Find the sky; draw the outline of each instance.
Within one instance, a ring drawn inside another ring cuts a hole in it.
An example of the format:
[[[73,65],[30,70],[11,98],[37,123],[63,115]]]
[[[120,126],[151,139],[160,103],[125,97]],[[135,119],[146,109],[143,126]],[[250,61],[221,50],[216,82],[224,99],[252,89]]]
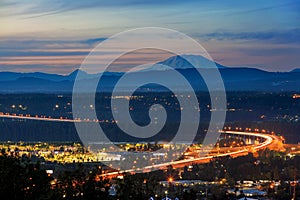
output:
[[[300,0],[253,0],[249,1],[233,0],[222,1],[212,0],[171,1],[165,0],[116,0],[112,1],[102,0],[79,1],[69,0],[0,0],[0,71],[31,72],[37,71],[50,73],[67,74],[78,68],[90,51],[100,42],[120,32],[135,28],[148,27],[160,27],[173,29],[188,35],[200,43],[215,61],[227,66],[238,67],[244,66],[257,68],[268,71],[290,71],[296,68],[300,68]]]

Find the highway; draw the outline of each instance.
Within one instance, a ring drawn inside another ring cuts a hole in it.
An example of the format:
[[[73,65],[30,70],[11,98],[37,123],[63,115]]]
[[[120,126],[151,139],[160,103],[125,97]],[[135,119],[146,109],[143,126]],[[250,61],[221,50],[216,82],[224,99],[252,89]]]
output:
[[[197,158],[185,159],[177,161],[167,162],[144,167],[143,169],[130,169],[123,171],[118,171],[104,174],[101,176],[115,176],[124,172],[132,173],[141,172],[148,172],[154,170],[162,169],[166,169],[168,166],[172,165],[173,168],[180,168],[189,165],[209,162],[212,158],[217,157],[231,156],[234,157],[245,155],[249,152],[256,151],[269,147],[276,147],[281,143],[281,139],[277,136],[260,132],[238,131],[222,130],[224,131],[219,131],[222,133],[241,136],[248,136],[260,138],[264,138],[264,142],[254,145],[246,146],[238,148],[234,148],[235,151],[226,152],[222,153],[215,153],[202,157]],[[35,116],[25,115],[19,114],[19,115],[0,112],[0,118],[21,119],[42,121],[59,122],[99,122],[99,120],[81,119],[74,119],[58,118],[54,118],[43,116]]]
[[[255,137],[262,138],[266,139],[261,143],[256,145],[252,145],[247,148],[243,147],[240,147],[240,149],[235,151],[223,153],[215,153],[215,154],[197,158],[187,159],[182,160],[163,163],[144,167],[143,169],[128,169],[128,170],[112,172],[104,174],[101,176],[108,177],[114,177],[123,173],[149,172],[155,170],[162,170],[166,169],[170,165],[174,168],[181,168],[188,165],[205,163],[209,162],[212,158],[219,157],[229,156],[234,157],[242,156],[248,154],[249,152],[256,151],[270,147],[273,145],[276,145],[281,142],[280,138],[274,135],[266,134],[267,133],[254,132],[232,131],[221,131],[221,133],[236,135],[250,136]]]
[[[31,116],[28,114],[25,115],[21,114],[12,114],[0,112],[0,118],[20,119],[33,120],[43,121],[60,122],[73,122],[97,122],[96,120],[92,121],[88,119],[83,120],[77,119],[68,119],[60,117],[61,118],[52,118],[49,116]]]

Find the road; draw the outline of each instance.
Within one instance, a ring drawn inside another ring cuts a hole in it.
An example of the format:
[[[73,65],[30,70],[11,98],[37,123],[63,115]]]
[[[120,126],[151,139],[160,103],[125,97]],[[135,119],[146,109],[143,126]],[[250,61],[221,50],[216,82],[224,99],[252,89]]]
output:
[[[221,133],[243,136],[248,136],[260,138],[264,138],[264,142],[260,143],[256,145],[252,145],[248,147],[234,148],[235,151],[220,153],[214,153],[207,156],[196,158],[186,159],[182,160],[163,163],[144,167],[143,169],[129,169],[124,171],[120,171],[103,174],[103,176],[115,176],[121,173],[126,172],[130,173],[143,172],[148,172],[154,170],[162,169],[166,169],[168,166],[172,165],[173,168],[180,168],[189,165],[209,162],[212,158],[217,157],[231,156],[234,157],[245,155],[249,152],[256,151],[269,147],[278,147],[278,145],[282,144],[280,138],[274,135],[264,133],[256,132],[231,131],[230,131],[221,131]],[[99,122],[98,120],[80,119],[75,119],[57,118],[53,118],[44,116],[40,116],[20,115],[5,113],[0,113],[0,118],[21,119],[42,121],[59,122]]]
[[[264,133],[254,132],[231,131],[221,131],[221,133],[226,133],[228,134],[248,136],[263,138],[266,139],[261,143],[256,145],[252,145],[247,148],[243,147],[242,147],[238,150],[230,152],[222,153],[218,153],[198,158],[186,159],[182,160],[163,163],[144,167],[143,169],[130,169],[123,171],[119,171],[107,173],[102,175],[102,176],[109,177],[114,177],[123,173],[133,173],[142,172],[144,173],[149,172],[155,170],[162,170],[166,169],[170,165],[174,168],[181,168],[188,165],[205,163],[209,162],[212,158],[219,157],[229,156],[234,157],[242,156],[247,154],[250,152],[256,151],[267,148],[268,147],[275,146],[281,143],[281,139],[277,136]]]
[[[0,112],[0,118],[20,119],[33,120],[44,121],[61,122],[93,122],[97,122],[96,120],[92,121],[88,119],[83,120],[77,119],[73,119],[59,118],[53,118],[45,116],[31,116],[28,114],[25,115],[21,114],[13,114]]]

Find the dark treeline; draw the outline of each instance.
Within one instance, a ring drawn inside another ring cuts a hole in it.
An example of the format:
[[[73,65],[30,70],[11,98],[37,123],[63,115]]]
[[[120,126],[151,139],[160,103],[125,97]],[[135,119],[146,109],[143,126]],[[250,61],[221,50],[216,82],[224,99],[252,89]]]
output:
[[[166,189],[173,195],[179,197],[179,199],[188,200],[196,199],[196,191],[205,191],[210,194],[207,199],[227,199],[226,194],[226,189],[235,187],[235,181],[252,180],[252,181],[265,180],[273,180],[281,183],[278,187],[272,188],[268,182],[263,186],[269,197],[276,199],[291,199],[291,194],[290,185],[287,181],[300,180],[300,172],[298,167],[300,164],[300,157],[296,156],[291,158],[282,153],[272,151],[268,150],[258,152],[258,157],[254,157],[251,153],[245,156],[235,158],[225,157],[212,159],[208,164],[195,164],[190,167],[186,167],[182,170],[173,168],[171,165],[165,170],[153,171],[148,173],[124,174],[124,179],[115,179],[111,180],[103,179],[99,175],[103,173],[102,168],[96,166],[92,169],[87,170],[84,164],[77,163],[75,167],[71,170],[64,170],[54,177],[46,175],[44,166],[39,163],[33,163],[27,156],[17,157],[8,156],[3,149],[0,154],[0,181],[1,185],[0,192],[1,199],[15,200],[20,199],[50,200],[54,199],[81,200],[99,199],[103,200],[118,199],[127,200],[140,199],[147,200],[151,196],[157,196],[157,199],[162,199],[165,195]],[[189,188],[180,187],[175,189],[171,182],[168,189],[159,184],[159,181],[168,181],[171,176],[174,181],[182,179],[186,180],[223,181],[223,184],[202,186],[198,188],[189,187]],[[300,195],[300,189],[298,185],[296,191],[296,196]],[[112,197],[108,194],[115,194]]]
[[[80,164],[73,170],[67,170],[63,171],[55,178],[48,175],[43,167],[40,163],[32,163],[29,158],[22,156],[22,158],[7,156],[5,152],[2,151],[0,157],[0,177],[1,175],[0,184],[1,184],[0,191],[1,200],[60,200],[64,199],[69,200],[80,200],[109,199],[108,191],[110,186],[108,180],[97,178],[97,174],[101,174],[101,169],[95,168],[87,173],[85,171],[84,166]]]

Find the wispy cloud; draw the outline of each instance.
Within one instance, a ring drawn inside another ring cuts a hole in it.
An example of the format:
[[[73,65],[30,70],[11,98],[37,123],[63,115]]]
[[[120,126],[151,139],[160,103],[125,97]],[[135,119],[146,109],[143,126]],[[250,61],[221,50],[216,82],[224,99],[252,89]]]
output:
[[[18,72],[42,72],[53,73],[58,74],[56,73],[63,74],[68,74],[78,68],[72,65],[56,65],[52,66],[41,64],[32,64],[14,65],[10,65],[12,64],[6,65],[2,64],[1,66],[0,64],[0,69],[1,71]]]
[[[26,15],[25,18],[31,18],[40,17],[57,14],[64,12],[94,8],[104,8],[108,9],[111,8],[115,8],[126,7],[124,8],[133,7],[145,7],[158,6],[156,5],[163,6],[170,6],[170,1],[166,0],[145,0],[141,1],[133,0],[116,0],[112,1],[96,0],[83,1],[65,0],[61,1],[57,0],[31,1],[33,2],[16,1],[15,0],[11,1],[7,1],[4,3],[0,3],[0,6],[4,7],[13,5],[17,5],[24,8],[14,14],[22,15]],[[182,4],[183,2],[179,0],[173,0],[171,5],[178,4]],[[196,2],[195,0],[191,0],[190,2]]]
[[[74,40],[16,40],[12,39],[4,40],[0,40],[0,71],[18,71],[27,72],[34,71],[53,72],[65,74],[79,67],[84,58],[99,41],[103,40],[103,38],[99,39],[79,40],[78,41]]]
[[[17,0],[0,0],[0,25],[1,29],[0,38],[0,59],[2,63],[0,70],[20,70],[27,71],[31,70],[48,71],[54,69],[58,70],[57,73],[64,73],[80,65],[80,59],[87,55],[96,44],[104,40],[111,35],[132,28],[147,26],[159,26],[178,30],[191,36],[203,43],[210,53],[216,55],[216,59],[233,65],[256,64],[266,65],[271,69],[274,64],[288,62],[290,66],[295,66],[299,61],[299,56],[294,52],[299,52],[300,36],[299,15],[300,0],[264,0],[239,1],[235,0],[221,1],[193,0],[188,1],[176,0],[172,1],[166,0],[116,0],[112,1],[98,0],[81,1],[67,0],[33,0],[29,1]],[[126,65],[136,62],[133,60],[121,61]]]
[[[257,32],[216,32],[200,35],[200,37],[202,37],[208,40],[218,40],[222,41],[225,40],[260,40],[265,42],[282,43],[300,43],[300,29],[294,29],[290,30],[283,31],[279,30],[277,31]]]
[[[6,38],[8,39],[4,39],[0,40],[0,51],[2,52],[0,55],[6,51],[13,50],[24,50],[22,49],[31,50],[49,50],[58,49],[62,50],[69,49],[87,49],[89,50],[102,41],[103,41],[107,38],[95,38],[79,40],[63,40],[31,39],[17,39],[11,38],[13,39]]]
[[[276,1],[275,1],[267,6],[259,6],[259,4],[256,5],[258,5],[257,8],[249,9],[245,8],[238,11],[234,11],[226,14],[227,16],[236,15],[247,15],[253,13],[259,12],[263,12],[269,10],[281,8],[286,7],[294,7],[299,8],[299,1],[297,0],[292,0],[294,1],[283,2],[285,3],[280,2],[278,5]]]
[[[53,73],[53,69],[57,69],[56,73],[64,74],[69,73],[80,66],[85,58],[99,42],[105,40],[105,38],[93,38],[89,39],[75,41],[73,40],[18,40],[8,40],[0,41],[0,71],[15,71],[19,70],[23,72],[40,71]],[[126,69],[155,60],[156,62],[166,59],[170,56],[168,52],[156,51],[150,49],[146,49],[124,55],[122,58],[118,58],[110,67],[109,70],[116,71],[126,71]],[[114,57],[118,50],[116,49],[108,50],[100,54],[106,58]],[[95,60],[96,61],[90,59],[89,64],[99,64],[99,59]]]

